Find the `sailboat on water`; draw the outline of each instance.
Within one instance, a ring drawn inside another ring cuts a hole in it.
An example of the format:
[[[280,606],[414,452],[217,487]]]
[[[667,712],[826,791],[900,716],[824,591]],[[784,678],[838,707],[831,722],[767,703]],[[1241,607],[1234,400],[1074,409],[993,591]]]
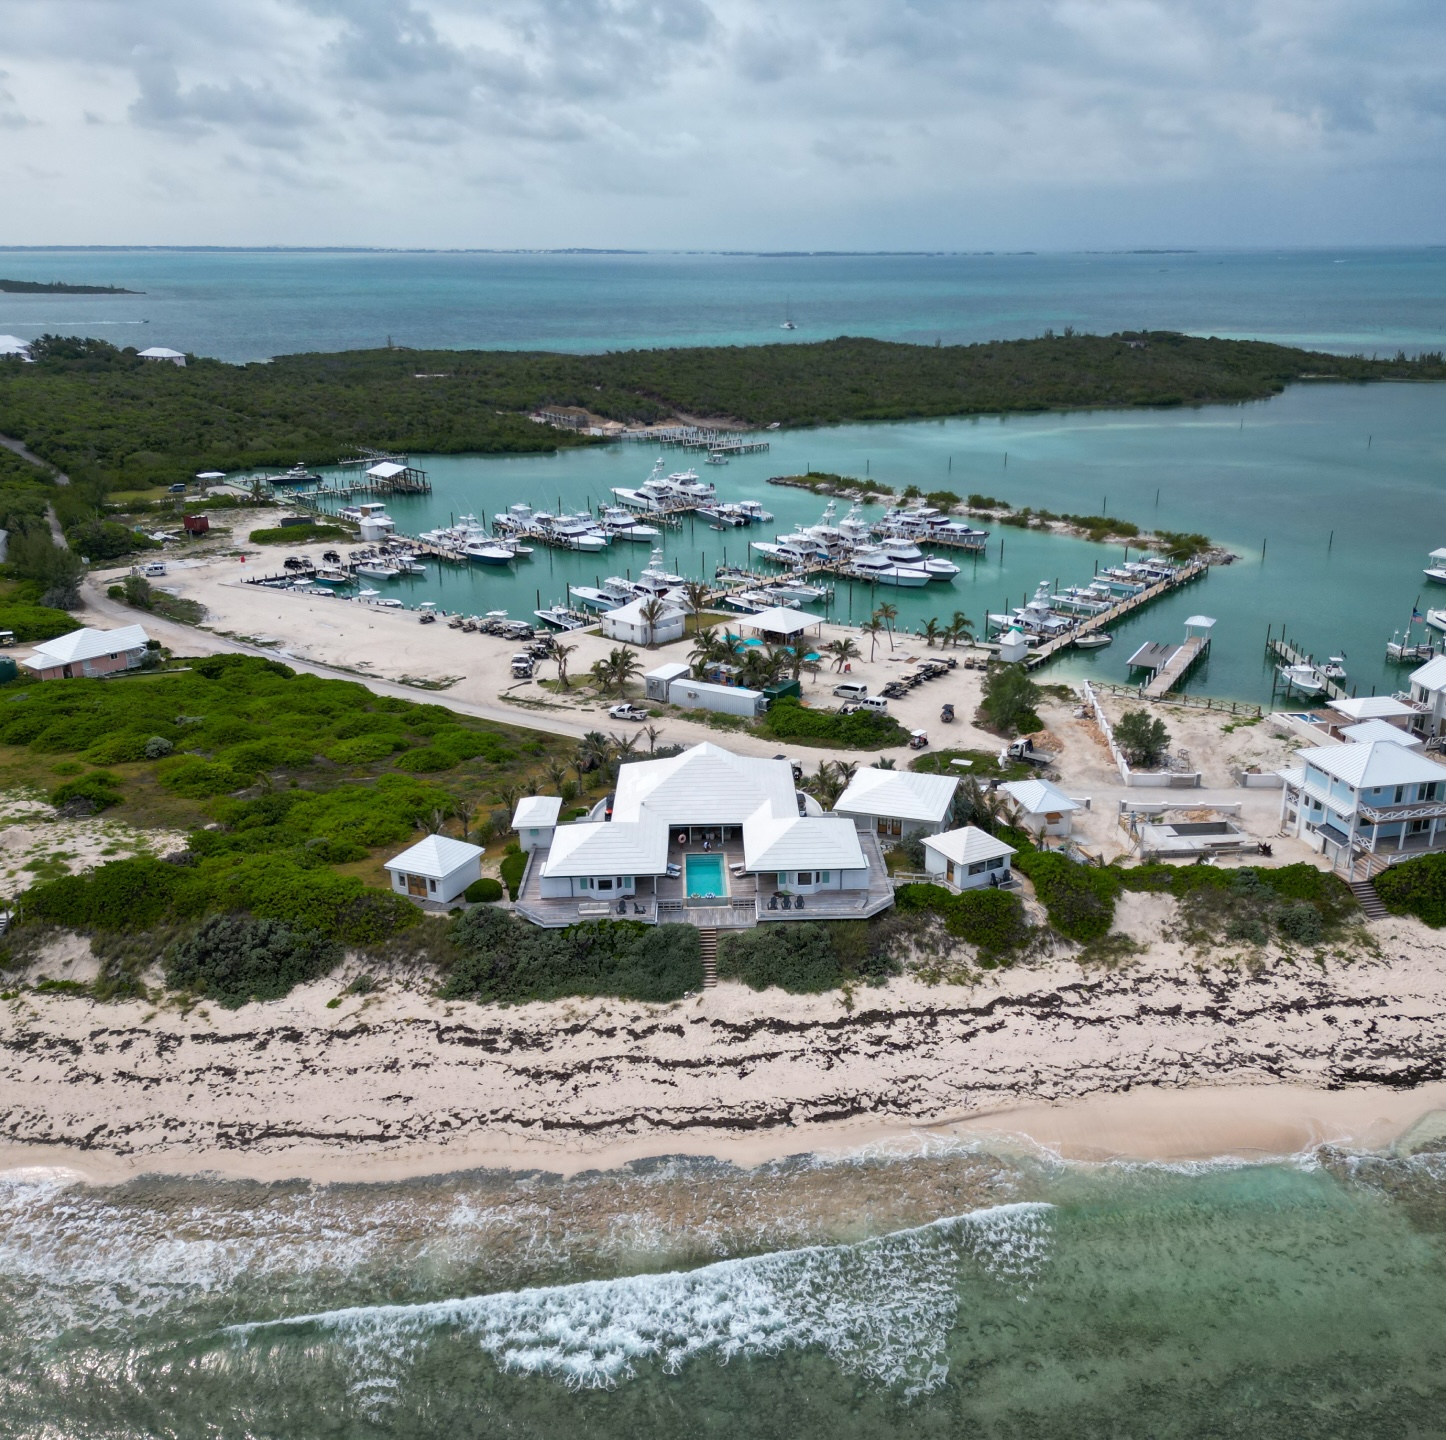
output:
[[[791,296],[786,298],[785,311],[785,318],[779,328],[786,331],[792,331],[797,329],[796,325],[791,316]]]

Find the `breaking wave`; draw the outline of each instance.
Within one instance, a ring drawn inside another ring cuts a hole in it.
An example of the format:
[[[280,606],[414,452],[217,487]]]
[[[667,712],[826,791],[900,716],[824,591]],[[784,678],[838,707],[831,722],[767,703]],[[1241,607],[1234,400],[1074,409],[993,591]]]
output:
[[[964,1266],[1025,1298],[1049,1251],[1051,1206],[1040,1202],[998,1206],[849,1245],[817,1246],[716,1263],[692,1271],[632,1276],[419,1304],[357,1307],[227,1327],[225,1334],[247,1347],[329,1334],[351,1354],[353,1395],[367,1409],[381,1408],[399,1386],[398,1373],[442,1330],[467,1335],[506,1371],[559,1377],[572,1387],[607,1387],[636,1374],[641,1362],[654,1362],[673,1374],[692,1358],[711,1354],[722,1364],[737,1356],[766,1356],[790,1348],[820,1347],[845,1371],[914,1396],[939,1386],[947,1375],[946,1341],[959,1309]]]

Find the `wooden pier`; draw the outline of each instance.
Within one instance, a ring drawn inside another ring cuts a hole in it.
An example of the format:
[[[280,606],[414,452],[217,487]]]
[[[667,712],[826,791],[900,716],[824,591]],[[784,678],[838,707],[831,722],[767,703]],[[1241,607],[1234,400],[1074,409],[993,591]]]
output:
[[[1153,601],[1177,590],[1208,573],[1210,562],[1205,559],[1196,559],[1187,563],[1172,575],[1131,596],[1122,597],[1119,602],[1081,622],[1066,634],[1052,639],[1030,654],[1024,663],[1027,669],[1035,669],[1074,646],[1078,638],[1104,629]]]
[[[1172,651],[1164,663],[1143,688],[1142,695],[1148,699],[1160,699],[1181,683],[1209,651],[1211,638],[1207,635],[1192,635]]]
[[[1268,658],[1286,665],[1306,664],[1316,668],[1326,698],[1332,700],[1349,698],[1349,692],[1340,684],[1321,673],[1313,658],[1291,641],[1287,641],[1283,636],[1272,637],[1268,631],[1265,650]],[[1282,684],[1287,693],[1295,687],[1287,680]],[[1277,672],[1273,690],[1281,687],[1282,683]]]

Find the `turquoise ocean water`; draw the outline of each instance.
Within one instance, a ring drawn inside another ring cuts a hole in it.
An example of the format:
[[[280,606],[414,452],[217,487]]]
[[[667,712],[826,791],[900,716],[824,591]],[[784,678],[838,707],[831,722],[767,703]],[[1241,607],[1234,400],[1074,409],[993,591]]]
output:
[[[1438,1154],[1405,1159],[1325,1153],[1272,1164],[1076,1167],[1002,1151],[940,1149],[829,1162],[797,1158],[746,1173],[718,1163],[660,1161],[564,1182],[544,1175],[470,1174],[397,1185],[248,1185],[196,1179],[89,1188],[33,1172],[0,1179],[0,1434],[55,1437],[759,1437],[1428,1437],[1446,1433],[1446,1171]],[[843,333],[950,340],[1149,325],[1371,352],[1446,344],[1446,251],[1167,256],[801,257],[413,256],[11,251],[0,254],[0,275],[113,282],[148,290],[138,298],[0,296],[0,333],[83,332],[236,358],[378,344],[594,347],[773,340],[786,301],[804,339]],[[768,475],[808,467],[881,478],[1208,532],[1243,558],[1122,629],[1116,646],[1082,665],[1115,679],[1138,638],[1169,639],[1196,609],[1219,616],[1216,650],[1195,688],[1250,699],[1269,694],[1260,654],[1266,623],[1281,623],[1318,652],[1345,649],[1361,692],[1393,685],[1380,650],[1421,592],[1424,552],[1445,542],[1446,391],[1432,387],[1297,387],[1271,402],[1235,408],[848,427],[776,436],[773,452],[710,471],[726,494],[763,498],[783,525],[816,518],[822,502],[766,484]],[[586,454],[501,460],[421,456],[437,486],[430,500],[395,505],[407,530],[521,500],[576,508],[646,474],[654,456],[622,445]],[[907,619],[999,608],[1045,578],[1080,581],[1111,553],[1085,543],[1007,530],[952,586],[895,598]],[[646,564],[642,547],[618,547],[602,561],[544,552],[512,573],[435,571],[396,593],[470,611],[561,598],[567,582]],[[689,570],[736,558],[748,535],[692,525],[669,537],[668,561]],[[859,619],[874,597],[841,588],[833,612]]]

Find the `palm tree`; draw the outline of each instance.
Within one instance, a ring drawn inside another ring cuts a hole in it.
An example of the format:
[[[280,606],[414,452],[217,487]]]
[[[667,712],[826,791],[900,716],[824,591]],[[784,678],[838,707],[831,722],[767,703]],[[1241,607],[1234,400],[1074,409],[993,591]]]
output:
[[[882,757],[882,756],[874,762],[872,768],[883,770],[894,770],[897,768],[895,759],[892,757]]]
[[[569,777],[567,767],[561,760],[554,758],[548,762],[545,768],[545,772],[549,785],[554,792],[560,794]]]
[[[497,787],[495,797],[498,803],[505,806],[510,812],[514,810],[521,791],[518,785],[510,781]]]
[[[716,626],[706,626],[695,631],[693,648],[689,657],[695,679],[702,679],[708,668],[723,657],[724,642]]]
[[[570,689],[570,684],[567,671],[569,657],[578,649],[576,645],[553,642],[552,657],[556,663],[559,683],[564,690]]]
[[[861,623],[860,628],[861,632],[870,638],[870,664],[874,661],[878,636],[884,632],[885,626],[883,620],[876,614],[867,621]]]
[[[599,659],[593,662],[588,673],[588,678],[599,693],[605,692],[611,685],[612,680],[611,669],[608,661]]]
[[[575,767],[580,775],[596,770],[606,762],[610,750],[608,738],[601,732],[594,731],[586,733],[578,745],[576,753]]]
[[[640,740],[640,735],[637,731],[627,734],[610,733],[609,739],[614,752],[617,757],[626,758],[634,755]]]
[[[892,627],[893,621],[897,619],[898,613],[897,607],[890,602],[884,602],[875,607],[874,616],[883,621],[888,631],[890,647],[893,650],[893,631]]]
[[[922,633],[928,648],[932,648],[936,639],[940,638],[942,632],[939,620],[934,616],[925,621]]]
[[[841,783],[842,788],[846,789],[854,777],[858,768],[858,762],[836,761],[834,765],[835,772]]]
[[[612,683],[620,697],[625,697],[627,683],[642,672],[641,662],[636,652],[626,647],[616,647],[609,652],[606,664]]]
[[[639,618],[647,628],[647,648],[655,648],[655,628],[668,613],[668,606],[660,597],[652,596],[638,609]]]
[[[833,761],[821,760],[816,775],[807,779],[803,783],[804,788],[816,798],[825,809],[831,809],[846,787],[838,772],[838,768]]]
[[[832,660],[836,673],[841,673],[845,664],[861,658],[861,653],[855,641],[849,636],[827,642],[824,648]]]
[[[956,610],[952,615],[948,628],[950,643],[957,646],[961,638],[968,639],[972,645],[974,637],[972,620],[961,611]]]
[[[686,611],[695,616],[701,614],[708,604],[709,587],[701,581],[687,581],[682,588]]]
[[[642,734],[647,736],[649,743],[649,755],[656,753],[657,741],[661,734],[661,727],[651,723],[643,727]]]

